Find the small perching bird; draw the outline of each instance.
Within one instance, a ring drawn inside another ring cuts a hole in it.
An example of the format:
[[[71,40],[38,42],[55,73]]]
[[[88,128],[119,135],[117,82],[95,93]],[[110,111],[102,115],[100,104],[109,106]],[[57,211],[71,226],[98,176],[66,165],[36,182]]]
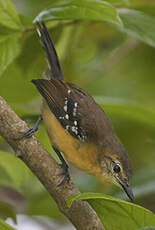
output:
[[[65,82],[63,76],[56,51],[53,42],[47,29],[44,23],[37,22],[38,32],[47,56],[50,70],[50,80],[42,79],[32,80],[43,98],[42,114],[34,126],[19,137],[18,139],[31,136],[38,128],[39,123],[43,119],[49,138],[54,149],[62,162],[62,166],[66,172],[62,183],[66,183],[69,179],[68,166],[61,154],[61,151],[63,153],[68,162],[70,162],[78,168],[98,178],[102,181],[107,181],[122,186],[129,198],[133,201],[134,197],[131,189],[129,185],[129,181],[131,176],[131,162],[125,149],[116,137],[110,121],[109,119],[103,110],[86,91],[73,84]]]

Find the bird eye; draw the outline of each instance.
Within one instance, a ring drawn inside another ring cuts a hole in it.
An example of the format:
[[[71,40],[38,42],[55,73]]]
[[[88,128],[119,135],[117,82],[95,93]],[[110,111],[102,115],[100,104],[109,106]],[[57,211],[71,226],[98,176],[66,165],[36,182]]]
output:
[[[115,173],[119,173],[121,169],[120,170],[120,166],[116,164],[113,168],[113,170]]]

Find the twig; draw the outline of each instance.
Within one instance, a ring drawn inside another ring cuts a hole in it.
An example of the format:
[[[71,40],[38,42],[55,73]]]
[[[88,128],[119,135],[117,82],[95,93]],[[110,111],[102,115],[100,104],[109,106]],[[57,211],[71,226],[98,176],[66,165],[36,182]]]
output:
[[[42,146],[35,137],[24,139],[20,141],[15,140],[22,132],[28,129],[28,127],[25,122],[20,119],[15,113],[7,104],[0,96],[0,134],[10,145],[14,149],[16,156],[20,157],[31,170],[39,179],[57,203],[60,210],[73,224],[78,230],[105,230],[99,219],[97,215],[90,205],[85,201],[74,201],[70,208],[67,207],[66,202],[67,198],[71,195],[80,193],[76,187],[75,187],[71,181],[61,186],[58,185],[62,179],[62,170],[60,166],[52,157]]]

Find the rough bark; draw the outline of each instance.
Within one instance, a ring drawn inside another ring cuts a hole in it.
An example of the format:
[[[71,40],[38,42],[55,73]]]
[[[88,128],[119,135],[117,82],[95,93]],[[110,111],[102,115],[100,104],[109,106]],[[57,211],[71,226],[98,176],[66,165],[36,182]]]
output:
[[[15,140],[21,133],[28,129],[28,127],[25,122],[20,119],[16,114],[7,104],[0,96],[0,135],[8,142],[15,152],[16,156],[19,156],[31,170],[38,178],[45,187],[56,202],[60,210],[73,224],[78,230],[105,230],[97,215],[90,205],[85,201],[74,201],[69,209],[66,204],[67,198],[71,195],[80,193],[71,181],[63,185],[59,186],[58,185],[62,179],[62,169],[60,166],[44,148],[38,141],[34,136],[30,138],[25,138],[20,141]]]

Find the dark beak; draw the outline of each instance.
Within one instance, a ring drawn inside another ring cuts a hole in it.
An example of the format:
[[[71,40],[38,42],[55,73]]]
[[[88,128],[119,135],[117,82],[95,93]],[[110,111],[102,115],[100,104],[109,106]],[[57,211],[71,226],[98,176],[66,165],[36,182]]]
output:
[[[119,183],[122,187],[131,201],[133,202],[134,200],[134,196],[130,186],[128,182],[129,181],[123,180],[125,181],[119,181]]]

